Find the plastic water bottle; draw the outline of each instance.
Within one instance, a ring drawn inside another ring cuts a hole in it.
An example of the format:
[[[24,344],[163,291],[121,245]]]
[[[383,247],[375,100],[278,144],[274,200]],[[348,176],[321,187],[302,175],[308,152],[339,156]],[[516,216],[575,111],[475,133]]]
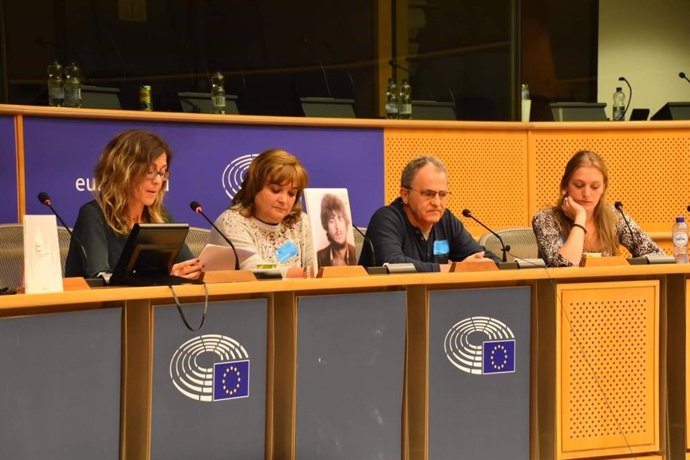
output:
[[[615,92],[613,95],[613,117],[612,117],[614,121],[623,121],[625,118],[625,95],[623,92],[621,87],[617,87]]]
[[[399,98],[399,119],[411,119],[412,117],[411,90],[411,86],[407,79],[403,79],[400,89]]]
[[[80,68],[73,61],[71,64],[65,67],[65,77],[64,90],[65,106],[78,108],[81,107],[81,81]]]
[[[211,94],[212,109],[213,113],[218,114],[225,114],[226,110],[226,95],[224,87],[224,76],[219,72],[217,72],[212,75],[211,80],[212,85]]]
[[[684,217],[676,217],[676,221],[672,228],[673,251],[676,263],[688,264],[688,228],[686,223]]]
[[[49,106],[63,106],[65,97],[64,90],[63,69],[61,64],[56,60],[48,65],[47,70],[48,78],[47,82],[48,90],[48,98]]]
[[[531,104],[529,88],[527,84],[523,83],[521,86],[521,94],[520,117],[521,121],[526,122],[530,121]]]
[[[385,108],[386,114],[386,118],[391,119],[397,119],[399,116],[398,110],[397,87],[394,80],[391,77],[388,82],[386,93],[386,103]]]

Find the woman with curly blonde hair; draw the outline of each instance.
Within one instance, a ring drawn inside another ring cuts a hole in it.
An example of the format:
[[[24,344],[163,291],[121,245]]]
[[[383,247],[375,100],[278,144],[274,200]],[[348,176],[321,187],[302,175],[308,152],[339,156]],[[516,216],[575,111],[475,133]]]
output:
[[[252,161],[245,176],[240,190],[233,199],[231,207],[222,213],[216,220],[216,225],[233,243],[236,248],[246,250],[254,254],[241,262],[241,269],[252,269],[260,265],[269,265],[279,267],[299,267],[306,268],[313,265],[311,233],[308,218],[301,210],[301,199],[303,191],[308,182],[308,174],[301,161],[283,149],[271,149],[263,152]],[[209,240],[212,244],[227,244],[216,231],[212,230]]]
[[[171,221],[171,217],[162,205],[170,172],[171,150],[165,141],[155,134],[145,131],[133,130],[121,133],[110,141],[101,154],[95,169],[95,180],[96,184],[95,199],[81,207],[74,229],[65,267],[65,276],[96,277],[111,273],[119,258],[132,227],[138,223],[162,223]],[[184,245],[172,270],[172,274],[192,279],[200,277],[203,267],[198,259],[194,259],[190,250]],[[79,243],[84,247],[83,254]]]

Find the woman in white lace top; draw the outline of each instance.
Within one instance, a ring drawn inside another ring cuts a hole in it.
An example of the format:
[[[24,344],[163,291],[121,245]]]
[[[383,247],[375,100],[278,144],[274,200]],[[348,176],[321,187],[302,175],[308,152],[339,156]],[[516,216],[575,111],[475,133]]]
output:
[[[312,244],[309,220],[301,208],[302,193],[308,182],[308,173],[299,160],[285,150],[271,149],[262,153],[252,161],[239,191],[233,199],[231,207],[220,215],[215,223],[232,242],[236,248],[251,251],[253,255],[241,261],[241,269],[253,269],[260,265],[268,265],[278,267],[302,267],[307,268],[313,265]],[[216,231],[212,230],[209,241],[213,244],[227,244]]]

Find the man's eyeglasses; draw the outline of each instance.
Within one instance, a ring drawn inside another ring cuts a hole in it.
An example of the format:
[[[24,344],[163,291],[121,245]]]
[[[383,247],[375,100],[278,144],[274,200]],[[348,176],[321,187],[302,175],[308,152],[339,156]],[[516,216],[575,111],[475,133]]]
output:
[[[434,200],[438,194],[438,196],[441,201],[445,201],[449,197],[450,193],[449,191],[438,191],[426,189],[420,190],[413,189],[408,187],[404,187],[408,190],[418,192],[425,200]]]
[[[155,180],[156,176],[160,176],[163,181],[165,181],[169,179],[170,175],[170,171],[168,170],[163,170],[159,171],[154,169],[151,169],[146,172],[145,177],[150,180]]]

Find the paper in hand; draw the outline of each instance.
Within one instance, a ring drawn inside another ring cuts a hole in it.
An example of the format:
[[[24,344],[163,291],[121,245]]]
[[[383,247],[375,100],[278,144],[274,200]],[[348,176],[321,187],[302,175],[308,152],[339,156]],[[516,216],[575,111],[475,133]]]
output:
[[[205,271],[232,270],[235,268],[235,255],[231,247],[221,245],[207,244],[199,255],[199,258],[205,267]],[[237,252],[240,259],[240,263],[252,256],[255,252],[243,249],[237,249]]]

